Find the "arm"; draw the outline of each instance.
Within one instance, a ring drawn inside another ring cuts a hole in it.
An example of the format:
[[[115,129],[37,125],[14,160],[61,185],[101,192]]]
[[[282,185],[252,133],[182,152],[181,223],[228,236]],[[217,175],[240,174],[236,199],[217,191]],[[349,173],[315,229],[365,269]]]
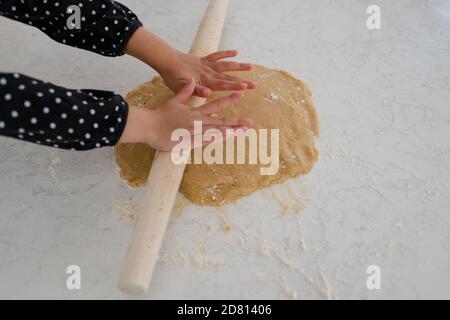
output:
[[[174,144],[171,140],[172,131],[179,128],[186,128],[193,134],[193,121],[203,121],[204,129],[216,128],[225,133],[225,129],[244,129],[252,125],[252,119],[222,119],[210,116],[241,98],[243,92],[236,92],[229,96],[221,98],[194,109],[188,108],[186,104],[195,89],[195,83],[191,81],[173,98],[160,108],[153,110],[128,105],[121,96],[112,92],[93,90],[70,90],[16,73],[0,73],[0,134],[14,138],[57,148],[76,150],[86,150],[123,143],[145,143],[159,150],[170,151]]]
[[[118,56],[124,54],[124,49],[130,37],[142,24],[133,12],[120,3],[110,0],[97,0],[93,1],[85,0],[60,0],[56,1],[46,0],[1,0],[0,5],[0,15],[22,22],[39,29],[57,42],[95,52],[107,56]],[[79,21],[74,18],[77,12],[68,8],[74,5],[80,9]],[[80,23],[78,29],[76,21]]]
[[[123,132],[128,114],[128,105],[121,96],[111,92],[94,90],[70,90],[16,73],[0,73],[0,134],[11,137],[35,143],[64,149],[83,150],[106,146],[112,146],[116,144]]]

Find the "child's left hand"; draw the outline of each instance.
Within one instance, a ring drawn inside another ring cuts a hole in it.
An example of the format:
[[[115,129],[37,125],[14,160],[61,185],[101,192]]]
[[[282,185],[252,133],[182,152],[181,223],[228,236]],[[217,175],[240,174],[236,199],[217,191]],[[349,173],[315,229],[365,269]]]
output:
[[[196,81],[196,86],[194,94],[200,97],[208,97],[212,90],[219,91],[253,89],[257,85],[252,81],[248,81],[223,73],[229,71],[248,71],[252,69],[252,65],[248,63],[241,63],[230,61],[220,61],[223,59],[237,56],[237,50],[231,50],[227,51],[219,51],[203,57],[198,57],[193,55],[177,52],[166,70],[161,70],[161,75],[166,85],[176,93],[192,79]]]

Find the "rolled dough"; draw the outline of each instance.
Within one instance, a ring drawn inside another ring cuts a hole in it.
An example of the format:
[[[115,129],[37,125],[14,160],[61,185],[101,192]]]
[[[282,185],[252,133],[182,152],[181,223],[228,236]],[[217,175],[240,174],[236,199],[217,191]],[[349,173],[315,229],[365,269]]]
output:
[[[243,98],[238,102],[222,111],[219,115],[224,117],[245,118],[254,118],[254,129],[261,129],[278,128],[280,145],[279,156],[279,169],[276,175],[260,175],[261,164],[252,165],[248,164],[191,164],[187,165],[179,191],[191,202],[201,205],[219,205],[232,202],[261,188],[283,182],[288,178],[309,172],[318,158],[318,153],[315,147],[315,138],[319,133],[319,125],[317,115],[311,99],[311,93],[306,84],[283,71],[269,69],[264,67],[255,65],[253,70],[244,74],[234,73],[235,75],[258,82],[255,90],[247,90]],[[145,186],[155,151],[143,144],[121,144],[115,147],[116,160],[119,167],[121,178],[127,181],[131,187]],[[166,87],[160,77],[155,77],[150,81],[139,86],[127,95],[128,104],[150,108],[156,108],[173,96],[172,92]],[[228,93],[215,93],[208,99],[214,99]]]

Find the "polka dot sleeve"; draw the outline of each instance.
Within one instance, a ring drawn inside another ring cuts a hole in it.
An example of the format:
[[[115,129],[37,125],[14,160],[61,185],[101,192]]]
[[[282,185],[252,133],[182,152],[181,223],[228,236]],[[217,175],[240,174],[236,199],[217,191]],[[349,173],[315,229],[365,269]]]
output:
[[[58,148],[77,150],[86,150],[106,146],[112,146],[117,143],[124,129],[128,113],[128,105],[120,95],[111,92],[95,90],[70,90],[16,73],[0,73],[0,134],[11,137]]]
[[[45,0],[0,0],[0,15],[37,27],[53,39],[61,43],[95,52],[107,56],[116,56],[123,55],[126,44],[131,36],[142,24],[133,12],[120,3],[110,0],[61,0],[57,1]]]

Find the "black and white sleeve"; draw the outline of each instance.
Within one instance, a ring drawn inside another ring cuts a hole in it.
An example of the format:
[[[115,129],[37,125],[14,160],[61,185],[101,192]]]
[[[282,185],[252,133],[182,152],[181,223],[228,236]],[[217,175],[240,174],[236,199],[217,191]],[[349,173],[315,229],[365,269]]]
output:
[[[0,73],[0,134],[11,137],[58,148],[77,150],[85,150],[107,146],[112,146],[117,143],[124,129],[128,113],[128,103],[119,95],[108,91],[90,90],[71,90],[26,76],[18,73]]]
[[[124,54],[124,49],[130,37],[142,24],[134,13],[125,6],[115,1],[109,0],[28,0],[0,0],[0,15],[19,21],[38,28],[56,41],[67,45],[92,51],[105,56],[119,56]]]

